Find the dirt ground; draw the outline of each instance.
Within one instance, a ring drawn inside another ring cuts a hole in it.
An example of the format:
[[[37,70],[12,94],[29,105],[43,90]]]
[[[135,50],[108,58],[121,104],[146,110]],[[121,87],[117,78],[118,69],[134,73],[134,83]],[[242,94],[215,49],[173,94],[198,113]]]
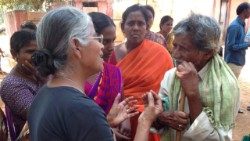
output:
[[[237,116],[236,123],[236,125],[233,131],[233,137],[234,141],[241,141],[243,136],[249,134],[250,134],[250,111],[247,111],[247,106],[250,106],[250,74],[249,76],[250,68],[250,50],[247,50],[246,57],[246,63],[243,69],[239,78],[239,84],[241,92],[241,107],[244,111],[243,115],[239,113]]]
[[[246,111],[248,105],[249,107],[250,103],[250,65],[250,50],[247,50],[246,63],[241,73],[239,80],[239,84],[241,92],[241,107],[244,111],[243,115],[239,113],[237,116],[236,123],[236,125],[233,131],[233,137],[234,141],[241,141],[242,137],[245,135],[250,134],[250,111]]]
[[[250,106],[250,82],[245,82],[247,81],[240,80],[241,95],[241,107],[244,111],[244,113],[243,114],[239,113],[237,116],[236,123],[236,125],[233,131],[233,137],[234,141],[241,141],[242,137],[247,134],[250,134],[250,111],[247,111],[246,109],[249,104]]]

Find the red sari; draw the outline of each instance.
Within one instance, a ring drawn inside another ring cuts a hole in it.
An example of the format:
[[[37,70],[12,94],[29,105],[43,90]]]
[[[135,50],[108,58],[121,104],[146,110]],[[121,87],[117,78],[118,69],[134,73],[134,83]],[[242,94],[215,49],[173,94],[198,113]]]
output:
[[[112,60],[112,63],[117,62],[117,64],[115,65],[121,68],[124,85],[123,84],[124,94],[125,97],[134,96],[138,101],[137,105],[139,106],[139,111],[142,112],[144,108],[142,98],[141,100],[142,95],[151,90],[152,90],[158,93],[160,87],[160,83],[166,71],[173,68],[173,62],[171,57],[167,50],[159,44],[149,40],[145,39],[138,47],[137,47],[128,53],[122,60],[118,62],[115,60],[115,54],[112,54],[110,60]],[[132,135],[133,139],[136,132],[138,116],[131,118]],[[160,140],[159,136],[155,134],[151,134],[149,137],[149,141],[158,141]]]

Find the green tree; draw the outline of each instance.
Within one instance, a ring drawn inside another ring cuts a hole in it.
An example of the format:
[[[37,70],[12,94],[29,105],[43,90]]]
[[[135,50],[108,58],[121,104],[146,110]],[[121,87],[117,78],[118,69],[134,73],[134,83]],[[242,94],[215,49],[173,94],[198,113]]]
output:
[[[32,10],[36,11],[40,9],[41,8],[44,1],[45,0],[0,0],[0,5],[2,9],[7,10],[21,10],[19,9],[26,10]]]
[[[9,10],[26,10],[37,11],[42,9],[42,6],[45,1],[45,3],[60,2],[64,2],[69,0],[0,0],[0,5],[1,9],[4,9],[4,11]]]

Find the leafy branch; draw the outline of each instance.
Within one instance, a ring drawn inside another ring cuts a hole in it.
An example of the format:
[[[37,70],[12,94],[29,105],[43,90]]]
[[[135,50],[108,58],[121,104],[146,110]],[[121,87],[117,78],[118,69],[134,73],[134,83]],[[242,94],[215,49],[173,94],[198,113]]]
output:
[[[0,0],[0,8],[4,10],[21,10],[19,9],[26,10],[37,11],[43,8],[42,7],[42,6],[44,2],[47,3],[60,2],[64,2],[68,0]]]

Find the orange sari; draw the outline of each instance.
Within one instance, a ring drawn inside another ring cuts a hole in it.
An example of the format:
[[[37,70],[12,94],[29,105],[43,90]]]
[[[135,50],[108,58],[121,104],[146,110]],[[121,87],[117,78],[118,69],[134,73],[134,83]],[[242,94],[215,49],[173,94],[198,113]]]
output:
[[[124,82],[123,88],[124,88],[124,97],[134,96],[138,101],[139,111],[142,112],[144,108],[142,98],[141,100],[142,95],[151,90],[152,90],[158,93],[160,87],[160,83],[164,76],[165,72],[173,67],[173,62],[171,57],[167,50],[161,45],[149,40],[146,39],[137,47],[128,53],[122,60],[117,63],[117,66],[121,69]],[[137,122],[138,116],[131,119],[132,135],[133,139],[135,134],[137,126]],[[150,135],[149,141],[160,141],[159,136],[155,135]]]

